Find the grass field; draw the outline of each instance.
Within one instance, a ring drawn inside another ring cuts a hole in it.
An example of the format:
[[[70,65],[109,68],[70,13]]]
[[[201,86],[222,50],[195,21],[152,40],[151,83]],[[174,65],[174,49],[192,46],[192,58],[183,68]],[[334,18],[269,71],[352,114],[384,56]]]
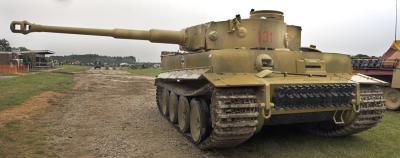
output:
[[[77,73],[90,69],[90,67],[86,66],[70,65],[64,65],[62,69],[58,70],[54,71],[56,72],[67,73]]]
[[[160,72],[161,74],[161,69],[157,68],[150,68],[136,69],[126,68],[128,69],[123,69],[125,70],[129,72],[129,73],[141,75],[150,76],[155,76],[159,74]]]
[[[389,111],[386,114],[382,122],[376,127],[372,129],[352,136],[341,138],[329,138],[321,137],[305,133],[295,128],[287,127],[277,127],[267,128],[244,144],[238,147],[230,149],[220,149],[204,152],[211,155],[215,155],[219,157],[252,157],[259,158],[263,157],[274,158],[344,158],[350,157],[353,158],[396,158],[400,157],[399,153],[400,147],[399,145],[400,141],[400,113]],[[0,157],[15,153],[21,156],[34,157],[53,157],[57,151],[46,148],[46,138],[58,132],[49,130],[46,124],[34,124],[29,121],[16,120],[7,124],[6,126],[0,129]],[[2,143],[7,143],[6,148],[2,148]],[[15,148],[14,150],[5,152],[4,150]]]
[[[40,124],[34,123],[24,120],[15,120],[6,124],[4,127],[0,128],[0,157],[35,157],[39,158],[44,157],[55,157],[55,152],[49,149],[45,144],[47,143],[46,140],[50,136],[54,134],[54,131],[49,130],[49,128],[44,124]],[[44,111],[42,109],[39,113]],[[30,119],[35,119],[34,117]]]
[[[0,71],[0,76],[16,76],[16,74],[7,73],[1,72]]]
[[[28,74],[10,79],[0,81],[0,111],[19,104],[33,96],[37,95],[45,91],[65,92],[69,90],[73,87],[73,73],[80,72],[88,69],[88,67],[65,65],[63,69],[50,72],[44,72],[33,74]],[[8,123],[0,129],[0,157],[56,157],[53,151],[47,149],[46,145],[46,139],[54,133],[54,131],[49,130],[47,124],[39,123],[33,123],[32,120],[36,120],[34,116],[30,121],[22,120],[15,120]],[[35,112],[37,113],[41,113],[45,111],[43,110]]]
[[[39,94],[42,92],[47,91],[64,92],[70,90],[73,85],[73,76],[71,73],[82,71],[87,69],[87,67],[76,66],[64,65],[63,69],[51,72],[44,72],[33,74],[29,74],[17,77],[10,79],[0,81],[0,111],[10,107],[14,105],[18,105],[31,97]]]
[[[337,138],[329,138],[312,135],[304,132],[296,128],[290,127],[270,127],[263,130],[249,141],[242,145],[240,150],[244,150],[238,155],[231,155],[237,157],[248,157],[248,155],[252,155],[251,157],[291,158],[323,158],[327,157],[338,158],[346,157],[357,158],[400,158],[400,112],[387,111],[381,123],[380,123],[375,127],[367,131],[356,134],[352,136]],[[220,151],[222,155],[229,156],[235,149],[229,149],[227,150]]]

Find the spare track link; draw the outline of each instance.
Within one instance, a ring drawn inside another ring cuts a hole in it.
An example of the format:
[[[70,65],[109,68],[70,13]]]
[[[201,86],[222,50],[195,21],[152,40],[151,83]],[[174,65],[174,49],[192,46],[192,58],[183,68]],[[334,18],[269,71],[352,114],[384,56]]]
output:
[[[316,129],[309,129],[310,132],[319,135],[331,137],[336,137],[345,136],[357,133],[371,128],[375,126],[380,120],[383,116],[386,109],[384,103],[383,92],[381,88],[374,86],[369,87],[361,87],[361,93],[360,95],[361,99],[360,112],[351,123],[343,126],[336,125],[332,123],[326,124],[322,129],[321,126],[313,127]]]
[[[198,144],[199,149],[223,148],[236,146],[244,142],[254,135],[258,123],[257,118],[259,114],[259,104],[256,98],[255,90],[250,88],[214,88],[210,108],[211,115],[212,129],[209,136],[203,141]]]

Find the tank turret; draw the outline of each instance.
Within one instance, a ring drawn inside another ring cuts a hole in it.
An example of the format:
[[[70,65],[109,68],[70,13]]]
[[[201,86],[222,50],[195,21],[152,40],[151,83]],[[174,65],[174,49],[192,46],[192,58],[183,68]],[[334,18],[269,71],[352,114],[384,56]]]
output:
[[[182,50],[186,50],[193,51],[198,50],[247,48],[252,49],[284,49],[299,50],[301,38],[301,28],[297,26],[285,24],[283,13],[278,11],[264,10],[257,11],[251,10],[249,19],[242,19],[239,14],[234,18],[229,20],[216,22],[211,22],[194,26],[178,31],[152,29],[147,31],[145,30],[118,29],[102,29],[52,26],[40,25],[24,21],[13,21],[10,27],[12,32],[26,34],[33,32],[46,32],[87,35],[106,36],[123,39],[147,40],[151,42],[160,43],[179,44]]]

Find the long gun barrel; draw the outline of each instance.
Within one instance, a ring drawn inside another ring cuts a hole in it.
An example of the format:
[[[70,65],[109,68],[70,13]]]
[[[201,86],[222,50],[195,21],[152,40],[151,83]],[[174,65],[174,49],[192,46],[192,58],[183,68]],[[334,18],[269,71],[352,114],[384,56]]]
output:
[[[148,31],[144,30],[117,29],[104,29],[84,28],[70,27],[50,26],[34,24],[26,21],[13,21],[10,26],[11,31],[15,33],[19,33],[26,34],[33,32],[47,32],[58,33],[75,34],[88,35],[103,36],[107,36],[122,39],[128,39],[147,40],[156,43],[164,43],[177,44],[182,45],[185,41],[185,31],[176,31],[164,30],[152,29]]]

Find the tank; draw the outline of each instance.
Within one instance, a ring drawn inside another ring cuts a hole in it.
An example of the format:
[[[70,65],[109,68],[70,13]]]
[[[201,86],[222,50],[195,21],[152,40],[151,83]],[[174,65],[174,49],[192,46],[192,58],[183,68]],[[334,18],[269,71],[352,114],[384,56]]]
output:
[[[400,41],[395,40],[386,52],[380,57],[358,56],[353,56],[352,61],[353,69],[360,73],[377,78],[386,82],[390,83],[389,87],[385,88],[384,91],[385,104],[389,110],[400,110]]]
[[[33,32],[45,32],[105,36],[127,39],[144,40],[159,43],[179,44],[180,51],[167,51],[161,52],[161,64],[162,72],[155,78],[156,93],[155,98],[160,114],[166,119],[185,137],[201,149],[221,148],[232,147],[242,144],[263,128],[276,125],[297,125],[307,131],[318,135],[330,137],[341,137],[367,130],[375,126],[383,117],[385,110],[382,87],[386,82],[367,76],[353,72],[350,56],[336,53],[322,52],[313,48],[307,49],[301,48],[301,26],[287,25],[284,21],[284,15],[281,11],[263,10],[256,11],[252,9],[249,18],[242,18],[239,14],[225,21],[214,21],[189,27],[181,30],[162,30],[96,29],[39,25],[23,21],[15,21],[11,23],[11,32],[26,34]]]

